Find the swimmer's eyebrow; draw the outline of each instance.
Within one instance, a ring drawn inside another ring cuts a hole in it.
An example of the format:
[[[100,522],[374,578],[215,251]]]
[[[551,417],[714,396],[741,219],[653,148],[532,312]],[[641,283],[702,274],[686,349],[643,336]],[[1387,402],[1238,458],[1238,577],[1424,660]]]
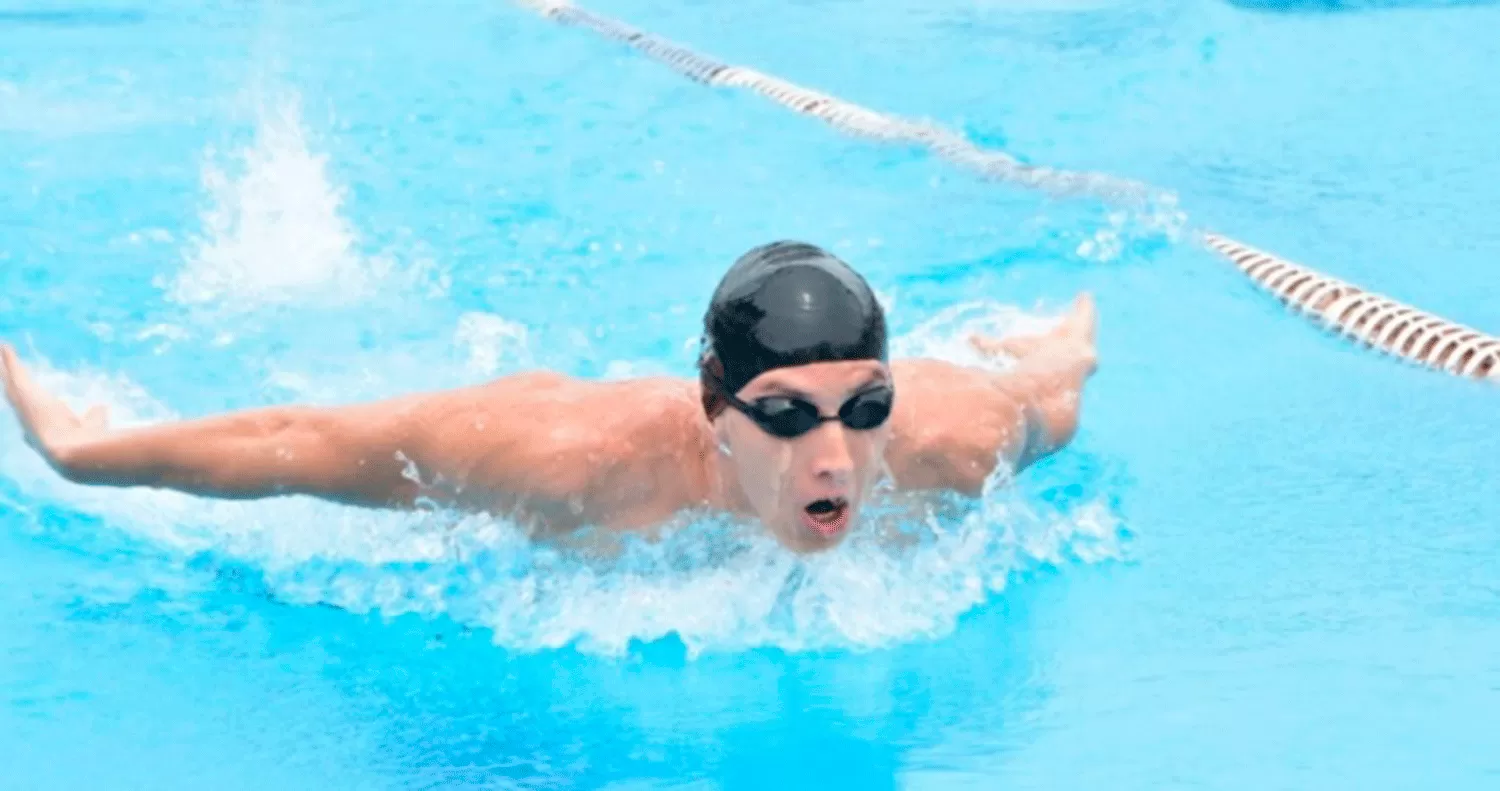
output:
[[[770,382],[766,384],[767,392],[760,394],[757,398],[774,397],[783,397],[810,401],[814,400],[810,395],[796,388],[777,382]]]
[[[805,400],[811,402],[817,399],[797,388],[773,379],[765,384],[767,391],[761,394],[756,398],[775,397],[782,397]],[[883,370],[871,371],[869,378],[847,391],[846,397],[851,397],[876,388],[890,384],[892,378]]]

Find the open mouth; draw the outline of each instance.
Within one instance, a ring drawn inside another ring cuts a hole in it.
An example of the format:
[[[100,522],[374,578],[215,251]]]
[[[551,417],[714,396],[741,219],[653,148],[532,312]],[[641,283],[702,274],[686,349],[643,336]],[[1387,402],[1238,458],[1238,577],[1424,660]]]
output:
[[[826,537],[837,535],[848,525],[849,507],[847,500],[841,497],[816,500],[804,508],[804,523],[812,530]]]

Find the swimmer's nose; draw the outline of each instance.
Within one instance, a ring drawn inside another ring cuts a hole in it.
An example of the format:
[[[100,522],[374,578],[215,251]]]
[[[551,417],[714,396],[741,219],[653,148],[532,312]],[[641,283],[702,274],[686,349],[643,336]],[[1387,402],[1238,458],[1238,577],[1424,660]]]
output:
[[[811,432],[805,438],[811,458],[812,472],[820,483],[837,487],[845,487],[853,480],[854,462],[849,450],[844,428],[835,421],[829,421]]]

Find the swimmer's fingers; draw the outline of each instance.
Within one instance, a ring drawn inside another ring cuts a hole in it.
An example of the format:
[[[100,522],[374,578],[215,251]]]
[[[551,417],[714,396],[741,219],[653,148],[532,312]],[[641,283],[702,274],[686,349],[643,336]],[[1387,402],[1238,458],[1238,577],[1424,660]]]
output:
[[[20,362],[13,347],[8,344],[0,344],[0,376],[3,380],[5,396],[22,428],[27,443],[41,450],[40,441],[37,435],[37,421],[33,395],[36,389],[26,369]]]
[[[3,365],[5,394],[21,425],[27,442],[52,461],[62,443],[82,433],[86,426],[64,402],[48,393],[33,379],[29,371],[20,361],[13,347],[0,344],[0,361]],[[101,427],[106,416],[100,409],[90,412],[91,420]]]
[[[5,397],[15,411],[18,417],[23,419],[23,399],[24,385],[27,375],[16,354],[13,347],[7,343],[0,343],[0,384],[3,384]]]
[[[1089,292],[1081,292],[1074,300],[1063,320],[1055,332],[1073,337],[1089,343],[1094,342],[1097,325],[1097,310],[1094,298]]]
[[[1075,298],[1059,323],[1046,333],[998,338],[971,334],[969,341],[972,348],[983,356],[992,359],[1003,357],[1020,359],[1048,349],[1070,346],[1086,347],[1091,355],[1097,323],[1097,313],[1093,296],[1087,292],[1082,292]]]
[[[37,395],[40,391],[25,367],[20,361],[13,347],[8,344],[0,345],[0,364],[3,364],[5,396],[20,423],[27,442],[41,451],[41,438],[39,434],[40,410]]]
[[[1025,357],[1031,354],[1045,338],[1037,336],[1029,336],[1005,338],[997,338],[975,334],[969,336],[969,345],[978,353],[988,359]]]

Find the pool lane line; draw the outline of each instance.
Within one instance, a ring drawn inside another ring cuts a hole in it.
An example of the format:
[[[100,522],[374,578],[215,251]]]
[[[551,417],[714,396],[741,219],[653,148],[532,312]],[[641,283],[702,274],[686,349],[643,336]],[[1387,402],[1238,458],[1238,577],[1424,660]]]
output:
[[[1404,304],[1217,234],[1203,233],[1201,239],[1205,245],[1229,259],[1246,276],[1291,309],[1360,344],[1414,363],[1463,377],[1500,379],[1500,339]]]
[[[727,64],[621,22],[560,0],[515,0],[552,21],[586,29],[629,46],[687,78],[704,85],[749,90],[798,113],[817,118],[847,135],[889,143],[904,143],[926,148],[940,157],[990,179],[1045,192],[1056,197],[1091,197],[1116,206],[1142,209],[1170,194],[1135,181],[1095,172],[1068,171],[1027,164],[1004,152],[981,148],[960,135],[935,125],[884,114],[749,68]],[[1425,312],[1210,231],[1202,231],[1196,237],[1205,246],[1229,260],[1248,278],[1294,311],[1355,342],[1410,362],[1458,376],[1500,380],[1500,338]]]

